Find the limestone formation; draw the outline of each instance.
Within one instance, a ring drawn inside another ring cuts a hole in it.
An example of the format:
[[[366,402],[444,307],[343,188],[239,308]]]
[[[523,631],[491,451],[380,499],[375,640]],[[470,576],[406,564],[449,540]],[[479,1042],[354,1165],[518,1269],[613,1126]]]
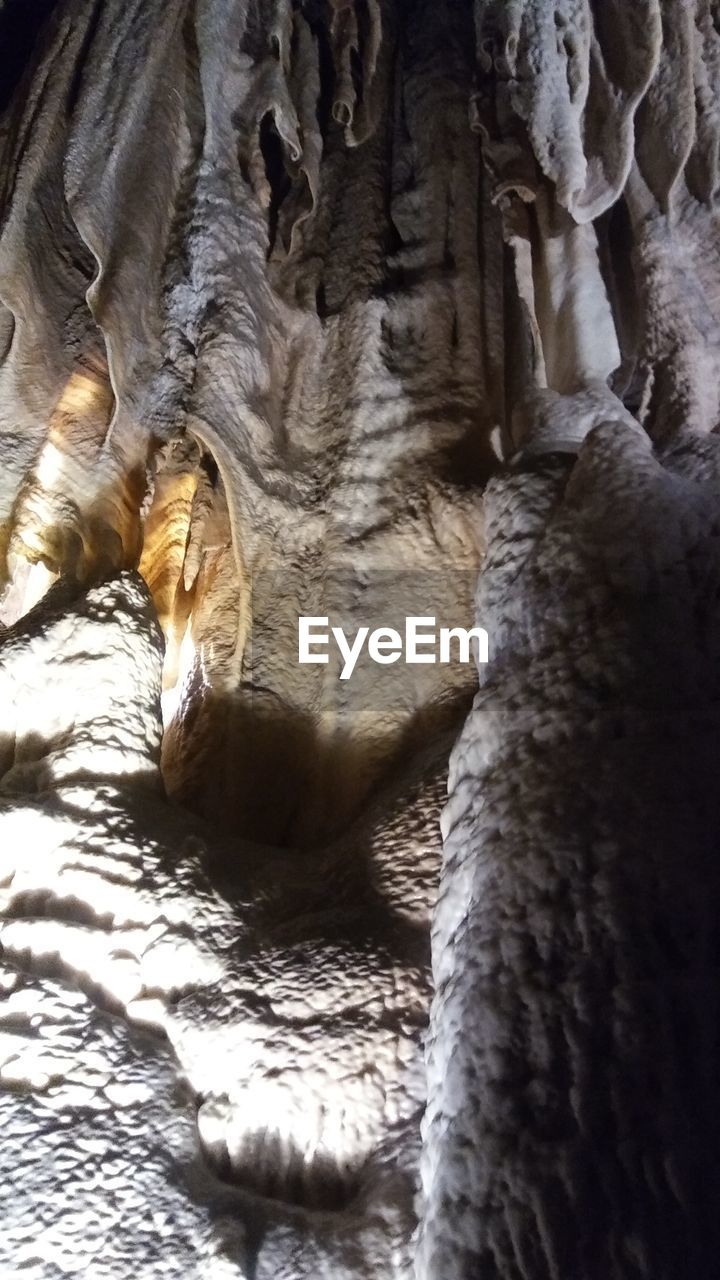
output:
[[[718,751],[720,315],[720,9],[711,0],[7,0],[0,4],[0,824],[0,1108],[2,1115],[0,1274],[50,1280],[77,1274],[146,1280],[690,1280],[717,1267],[718,1013]],[[400,627],[409,615],[489,631],[489,664],[360,664],[347,682],[336,663],[298,664],[300,615],[357,627]]]

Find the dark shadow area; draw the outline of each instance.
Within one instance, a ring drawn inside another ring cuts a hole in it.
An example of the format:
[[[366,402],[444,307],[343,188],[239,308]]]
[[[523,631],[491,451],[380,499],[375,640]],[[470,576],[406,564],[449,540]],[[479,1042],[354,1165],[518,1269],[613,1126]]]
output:
[[[58,4],[58,0],[6,0],[0,8],[0,112],[5,110],[29,61],[44,26]]]
[[[186,739],[177,744],[177,751],[187,750],[191,765],[179,787],[171,789],[171,798],[212,824],[223,837],[272,845],[302,854],[315,845],[337,839],[367,806],[401,775],[409,757],[435,741],[457,734],[469,709],[475,688],[463,688],[384,727],[381,714],[366,731],[336,730],[324,737],[319,718],[277,701],[219,695],[208,692],[198,708]]]

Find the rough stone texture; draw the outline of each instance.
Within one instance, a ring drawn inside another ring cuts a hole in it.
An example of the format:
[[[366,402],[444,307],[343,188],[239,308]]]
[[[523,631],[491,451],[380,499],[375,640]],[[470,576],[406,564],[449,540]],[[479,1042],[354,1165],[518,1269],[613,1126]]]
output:
[[[515,1280],[692,1277],[715,1269],[717,985],[714,757],[717,752],[717,429],[720,417],[718,213],[720,16],[708,0],[8,0],[0,6],[0,451],[0,809],[3,1275],[244,1277],[260,1280]],[[487,672],[459,666],[367,672],[345,685],[332,667],[297,667],[297,614],[331,615],[348,629],[433,612],[446,625],[470,625],[478,573],[477,615],[494,648]],[[465,722],[451,760],[442,872],[440,814],[450,747]]]
[[[417,1275],[451,1280],[468,1275],[690,1277],[711,1267],[718,1248],[715,1079],[718,1071],[717,837],[720,809],[713,777],[720,744],[719,617],[718,441],[695,438],[659,459],[637,426],[616,420],[593,429],[573,466],[555,456],[531,458],[486,492],[490,542],[477,605],[498,646],[451,759],[449,803],[444,813],[445,859],[433,934],[435,986],[423,1155],[426,1213]]]
[[[436,820],[449,741],[440,739],[335,845],[298,857],[248,844],[228,844],[169,806],[158,793],[160,650],[146,590],[137,575],[123,574],[66,607],[56,590],[6,636],[3,649],[10,704],[26,712],[1,782],[0,830],[5,1000],[2,1015],[0,1081],[33,1092],[23,1105],[8,1105],[4,1132],[9,1190],[1,1250],[9,1265],[45,1276],[72,1274],[82,1265],[110,1278],[142,1266],[141,1275],[203,1275],[212,1258],[224,1259],[218,1275],[292,1276],[311,1266],[318,1276],[410,1275],[409,1241],[424,1089],[422,1038],[429,998],[428,931],[440,846]],[[66,1118],[60,1153],[48,1142],[24,1156],[19,1177],[11,1174],[25,1136],[36,1124],[42,1136],[56,1115]],[[119,1018],[160,1040],[149,1063],[118,1025]],[[56,667],[63,668],[56,701],[72,715],[49,718],[38,688],[51,688]],[[171,1084],[168,1044],[185,1083],[183,1093]],[[113,668],[113,684],[93,676],[97,661]],[[19,983],[18,967],[35,975],[29,984]],[[105,639],[102,655],[95,651],[98,625]],[[87,742],[88,724],[98,729],[99,742]],[[200,1151],[190,1140],[194,1112]],[[119,749],[128,768],[115,768]],[[39,1221],[37,1196],[46,1200]]]

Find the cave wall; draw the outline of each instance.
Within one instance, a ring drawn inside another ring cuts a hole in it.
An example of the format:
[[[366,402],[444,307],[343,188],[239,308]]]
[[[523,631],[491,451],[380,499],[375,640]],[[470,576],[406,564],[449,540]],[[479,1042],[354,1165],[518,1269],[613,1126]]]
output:
[[[716,1056],[715,693],[719,261],[716,220],[720,19],[711,0],[437,0],[61,0],[0,9],[6,72],[0,151],[0,618],[3,1036],[7,1224],[0,1253],[21,1274],[54,1280],[92,1259],[93,1273],[336,1280],[692,1276],[716,1256],[713,1087]],[[339,682],[336,670],[296,665],[299,613],[358,623],[425,613],[490,630],[491,662]]]

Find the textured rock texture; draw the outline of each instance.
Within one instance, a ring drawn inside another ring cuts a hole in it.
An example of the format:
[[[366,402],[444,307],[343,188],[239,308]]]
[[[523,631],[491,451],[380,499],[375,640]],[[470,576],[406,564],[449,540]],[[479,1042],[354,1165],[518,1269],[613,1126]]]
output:
[[[164,801],[159,776],[161,649],[146,587],[136,574],[124,573],[67,605],[57,588],[4,639],[2,677],[18,719],[1,784],[3,1004],[0,1081],[31,1096],[4,1100],[7,1172],[2,1254],[19,1273],[55,1277],[89,1267],[101,1276],[217,1274],[245,1276],[407,1274],[423,1090],[422,1033],[429,1003],[428,932],[440,848],[436,820],[449,741],[438,740],[337,843],[302,857],[235,841],[230,846]],[[146,1055],[118,1018],[146,1037]],[[167,1049],[172,1049],[182,1085],[173,1084]],[[17,970],[31,972],[32,982],[20,983]]]
[[[426,1215],[419,1253],[419,1276],[693,1276],[711,1266],[718,1247],[715,1086],[718,1065],[717,840],[720,812],[713,774],[720,747],[720,691],[718,681],[720,543],[717,440],[696,438],[658,457],[638,426],[617,419],[593,430],[572,467],[558,455],[530,459],[486,492],[490,543],[477,604],[499,646],[450,761],[450,802],[444,812],[445,857],[433,935],[435,984],[423,1157]]]
[[[1,1273],[47,1280],[73,1275],[279,1280],[678,1280],[713,1273],[717,1254],[717,937],[718,561],[720,14],[708,0],[54,0],[6,0],[0,7],[0,590],[0,1107],[3,1111]],[[297,615],[330,615],[349,630],[425,614],[490,630],[491,665],[366,669],[344,684],[333,667],[297,665]]]

